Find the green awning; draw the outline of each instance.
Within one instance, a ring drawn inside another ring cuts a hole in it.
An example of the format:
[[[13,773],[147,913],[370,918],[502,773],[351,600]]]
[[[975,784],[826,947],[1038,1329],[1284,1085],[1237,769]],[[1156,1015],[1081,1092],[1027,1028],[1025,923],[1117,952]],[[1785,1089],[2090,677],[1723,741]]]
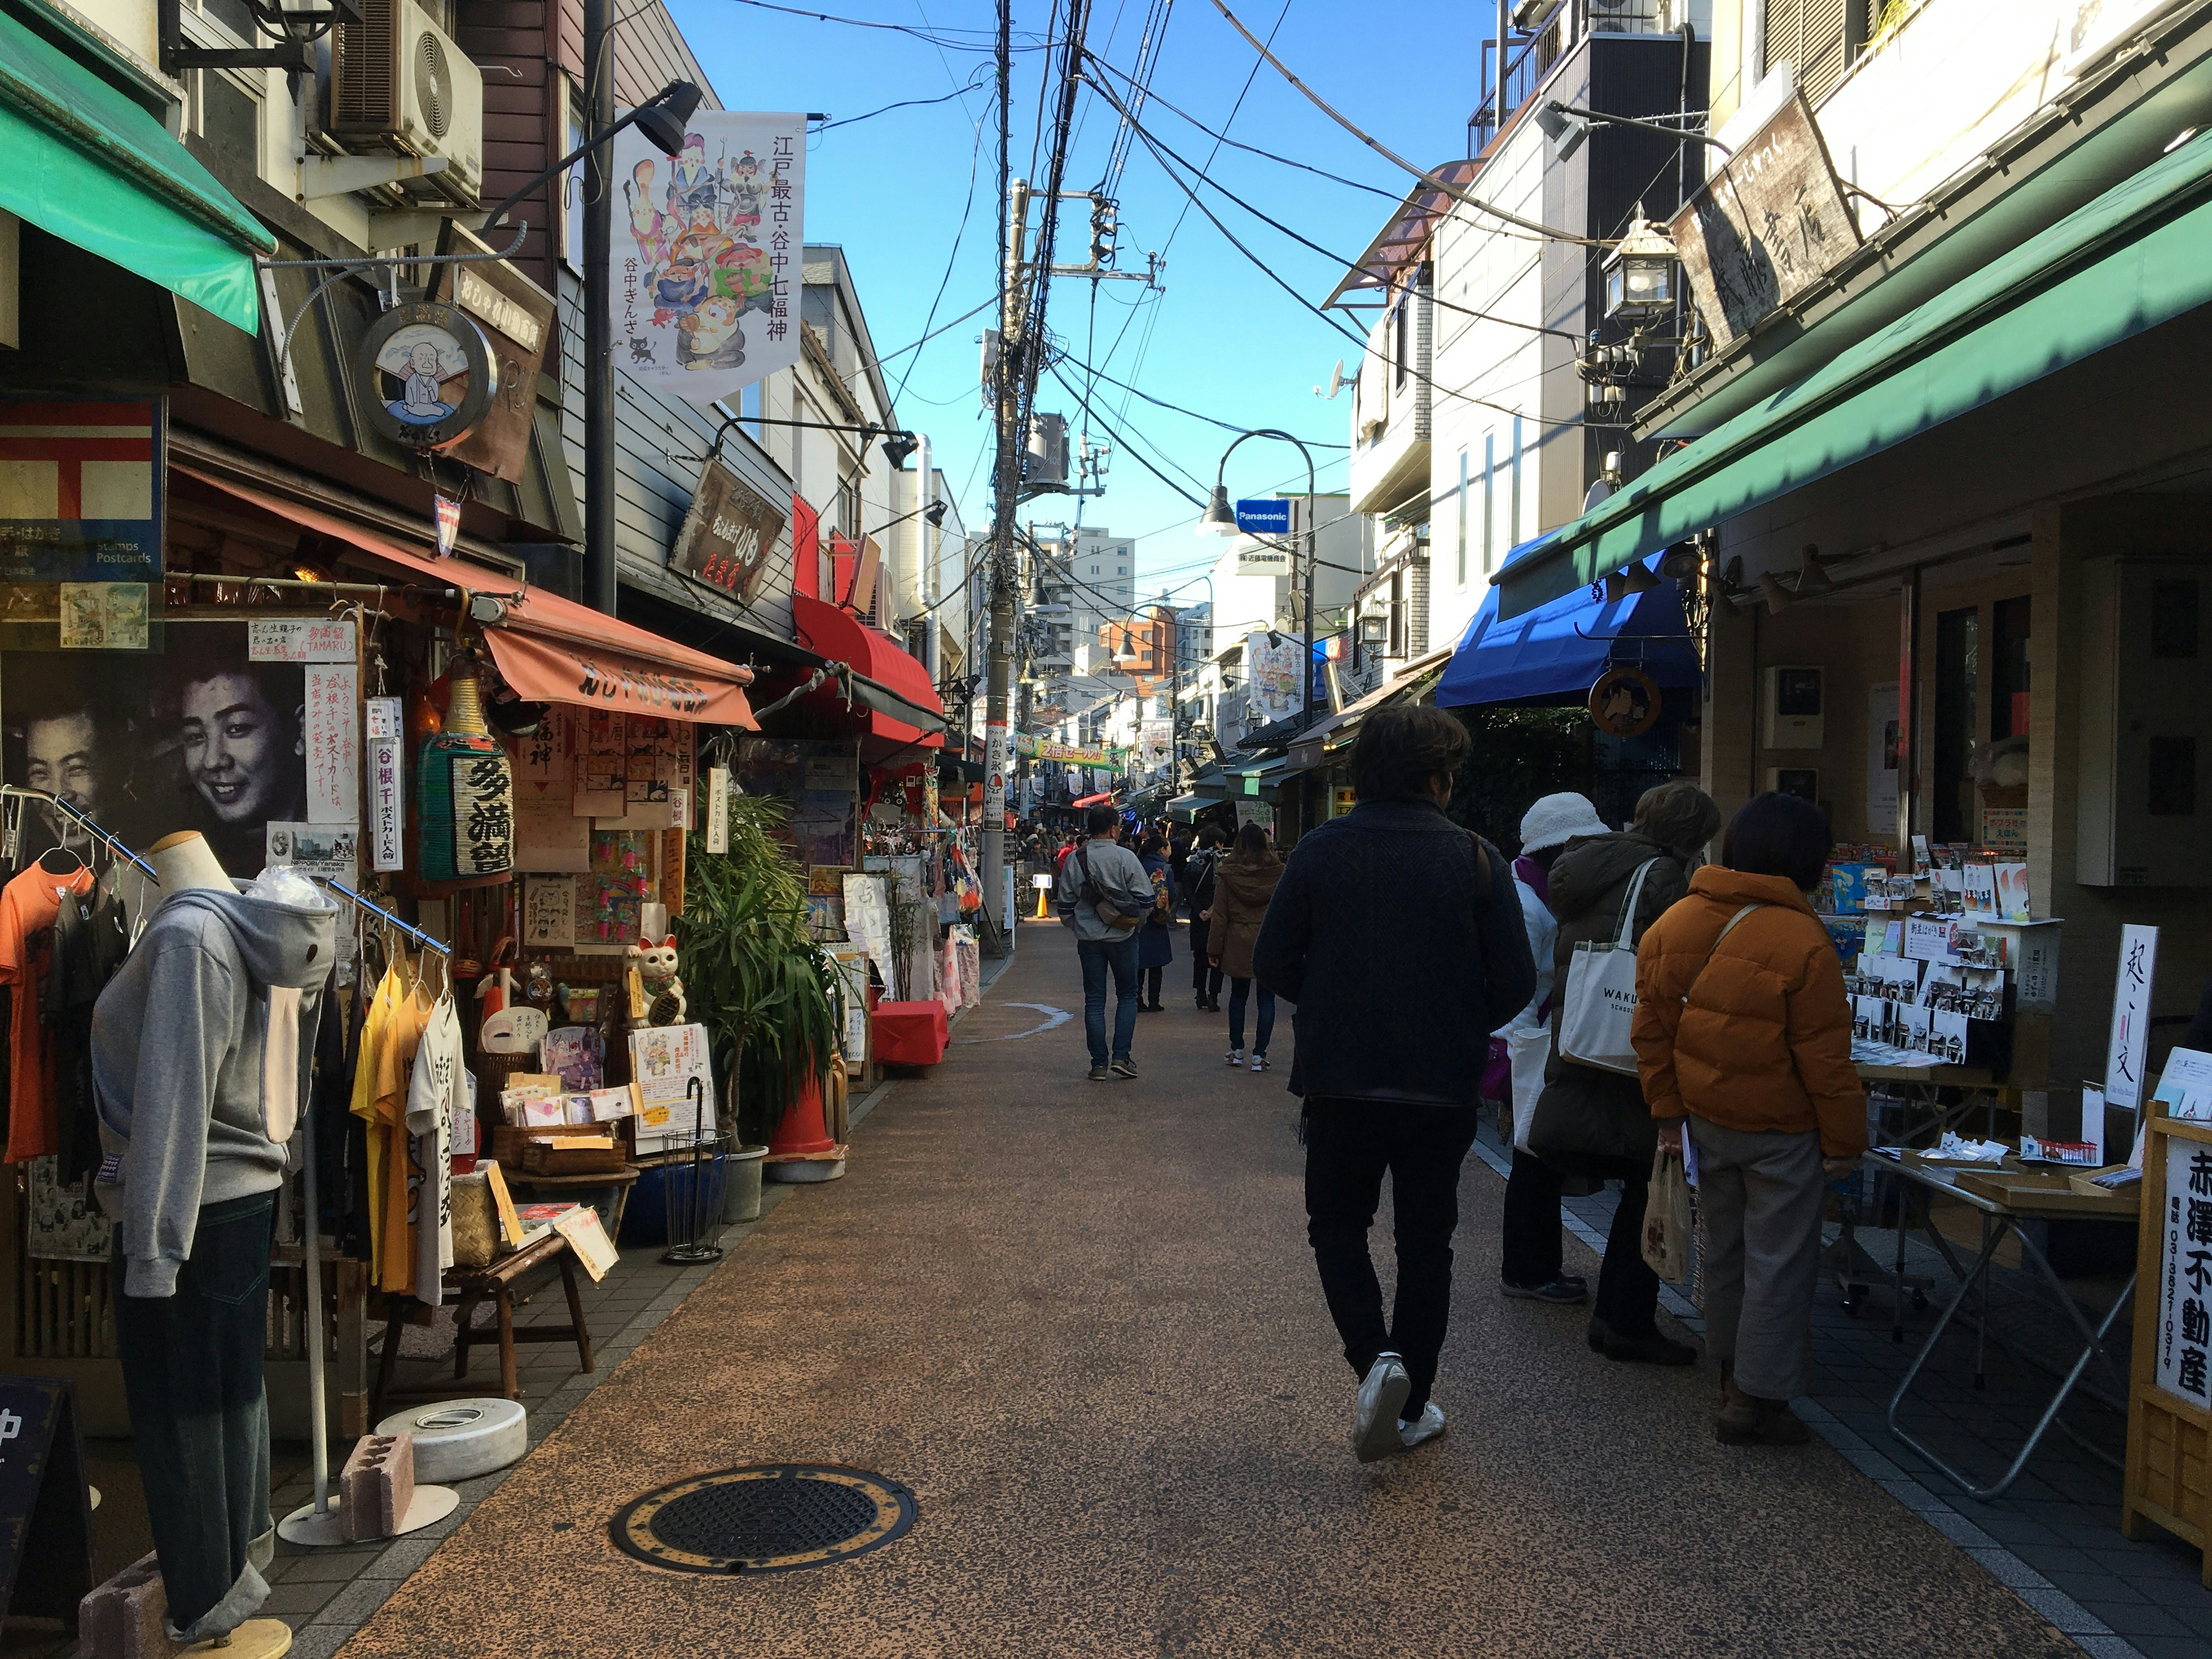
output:
[[[0,208],[178,294],[245,331],[259,331],[259,301],[252,254],[274,250],[275,240],[148,111],[10,16],[0,13]]]
[[[2185,145],[1872,337],[1850,348],[1801,382],[1669,456],[1611,498],[1531,546],[1499,573],[1501,617],[1516,616],[1689,536],[1778,499],[2212,301],[2212,133]]]

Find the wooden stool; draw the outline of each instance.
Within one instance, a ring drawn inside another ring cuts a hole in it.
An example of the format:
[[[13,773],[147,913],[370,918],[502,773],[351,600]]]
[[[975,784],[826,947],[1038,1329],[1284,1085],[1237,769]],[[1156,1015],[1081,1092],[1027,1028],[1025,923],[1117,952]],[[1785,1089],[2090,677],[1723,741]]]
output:
[[[495,1304],[501,1372],[500,1396],[512,1401],[520,1398],[515,1350],[517,1342],[575,1341],[582,1373],[592,1372],[595,1364],[575,1273],[575,1258],[566,1237],[554,1231],[482,1269],[451,1269],[446,1273],[442,1295],[458,1297],[454,1382],[465,1380],[474,1335],[470,1324],[477,1306],[489,1297]],[[550,1261],[559,1267],[571,1317],[570,1324],[517,1327],[514,1318],[513,1285],[522,1274]],[[380,1419],[390,1399],[451,1397],[450,1383],[393,1387],[402,1328],[407,1319],[407,1297],[390,1297],[391,1310],[379,1373],[374,1414]]]

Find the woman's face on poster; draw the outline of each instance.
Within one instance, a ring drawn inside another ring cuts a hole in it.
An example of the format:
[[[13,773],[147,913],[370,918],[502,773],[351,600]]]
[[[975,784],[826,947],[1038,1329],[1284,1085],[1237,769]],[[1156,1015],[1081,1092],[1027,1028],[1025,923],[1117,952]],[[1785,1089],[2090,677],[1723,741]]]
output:
[[[304,755],[301,710],[283,710],[268,702],[258,679],[250,673],[222,673],[187,684],[182,700],[182,753],[191,782],[217,819],[227,824],[259,823],[288,816],[294,803],[297,759]]]

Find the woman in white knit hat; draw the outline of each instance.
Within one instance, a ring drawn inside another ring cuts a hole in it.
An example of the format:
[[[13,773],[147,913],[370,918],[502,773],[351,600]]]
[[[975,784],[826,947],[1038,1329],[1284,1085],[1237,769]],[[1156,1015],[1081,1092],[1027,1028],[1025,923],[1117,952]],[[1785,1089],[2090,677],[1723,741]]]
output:
[[[1526,811],[1520,828],[1522,850],[1513,866],[1530,949],[1537,968],[1537,985],[1530,1002],[1498,1035],[1517,1030],[1547,1033],[1553,989],[1556,922],[1547,903],[1547,882],[1553,862],[1577,839],[1613,833],[1585,796],[1565,791],[1541,798]],[[1515,1146],[1504,1210],[1502,1272],[1503,1291],[1508,1297],[1579,1304],[1588,1295],[1585,1279],[1564,1274],[1561,1235],[1562,1176],[1519,1146]],[[1516,1113],[1515,1139],[1525,1139],[1525,1127]]]

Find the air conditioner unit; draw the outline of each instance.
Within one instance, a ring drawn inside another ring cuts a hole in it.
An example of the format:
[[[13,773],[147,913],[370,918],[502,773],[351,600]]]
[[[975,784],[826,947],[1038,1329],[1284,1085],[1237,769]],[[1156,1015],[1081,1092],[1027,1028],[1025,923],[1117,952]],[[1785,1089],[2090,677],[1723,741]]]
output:
[[[363,21],[338,24],[331,58],[329,131],[352,151],[381,150],[447,161],[447,168],[409,183],[406,188],[471,206],[479,203],[483,174],[483,102],[482,71],[411,0],[361,0]]]

